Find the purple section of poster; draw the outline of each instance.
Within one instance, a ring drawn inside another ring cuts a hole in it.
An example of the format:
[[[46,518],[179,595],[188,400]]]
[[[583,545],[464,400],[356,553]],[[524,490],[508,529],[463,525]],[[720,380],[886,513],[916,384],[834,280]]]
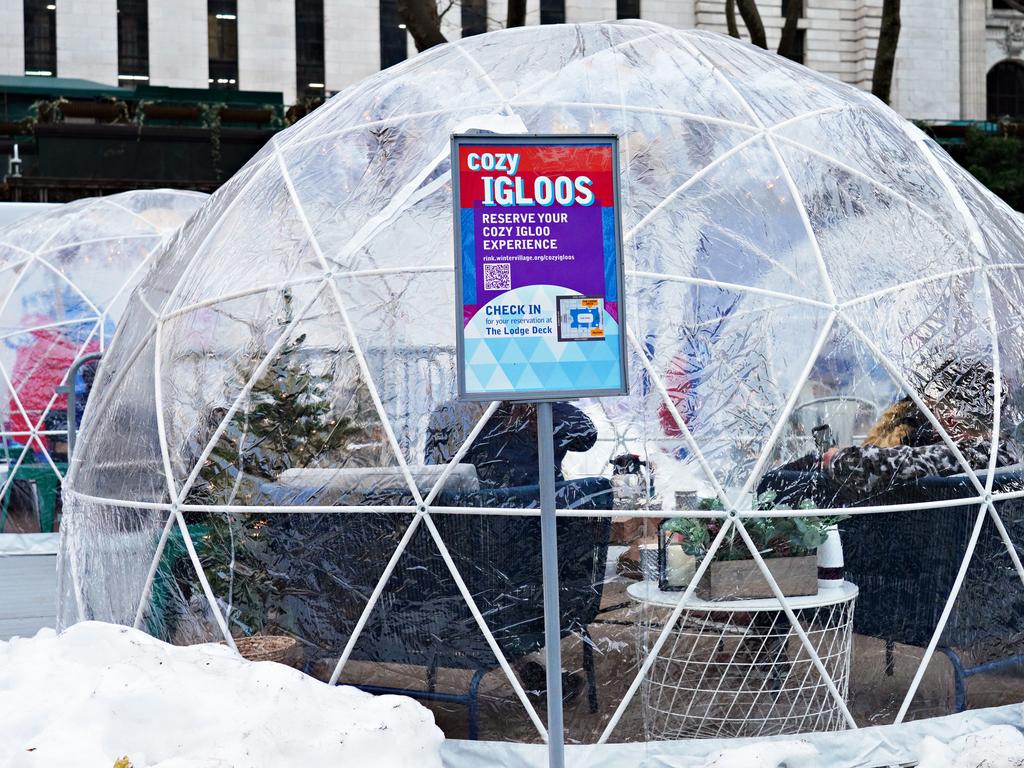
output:
[[[602,229],[602,210],[600,206],[527,206],[515,208],[486,207],[478,204],[473,210],[478,305],[483,305],[505,291],[501,290],[485,290],[485,266],[491,264],[508,264],[510,268],[511,288],[533,285],[554,285],[563,286],[587,296],[604,297],[604,259]],[[555,241],[551,243],[539,243],[535,241]]]

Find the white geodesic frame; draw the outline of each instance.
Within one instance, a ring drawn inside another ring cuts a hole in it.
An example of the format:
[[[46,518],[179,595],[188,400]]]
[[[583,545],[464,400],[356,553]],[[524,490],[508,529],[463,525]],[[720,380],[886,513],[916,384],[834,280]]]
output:
[[[538,516],[539,510],[445,507],[433,503],[456,465],[461,461],[500,403],[492,402],[427,494],[419,492],[384,406],[336,280],[399,273],[453,273],[449,265],[337,271],[325,256],[293,181],[282,150],[373,126],[398,124],[419,114],[398,115],[291,142],[276,136],[270,150],[224,210],[226,215],[269,168],[277,169],[322,272],[312,277],[294,277],[164,311],[147,306],[155,323],[130,354],[121,376],[153,340],[157,426],[169,502],[141,502],[88,495],[74,489],[74,473],[67,492],[83,501],[129,509],[144,509],[168,513],[135,613],[135,627],[141,626],[163,550],[174,525],[178,527],[212,613],[226,642],[234,648],[234,640],[198,557],[181,512],[188,511],[236,513],[309,512],[333,513],[364,512],[413,514],[413,518],[388,561],[331,675],[336,684],[381,594],[417,528],[425,524],[484,637],[542,740],[547,738],[546,729],[508,663],[461,576],[431,516],[435,514],[483,514]],[[673,516],[724,519],[724,523],[597,741],[602,745],[610,739],[727,534],[736,529],[850,728],[858,725],[744,526],[749,517],[833,516],[835,509],[753,510],[741,508],[741,502],[765,468],[832,329],[841,324],[851,331],[922,411],[958,461],[977,494],[971,497],[925,503],[845,508],[849,515],[908,509],[934,509],[979,504],[974,527],[945,607],[895,719],[902,723],[949,618],[971,562],[986,516],[994,523],[1019,576],[1024,583],[1024,567],[994,506],[997,501],[1024,497],[1024,491],[993,493],[997,440],[993,440],[984,484],[908,379],[846,311],[850,308],[911,286],[958,276],[978,275],[984,287],[995,375],[993,435],[999,436],[1002,393],[996,312],[992,296],[992,272],[1024,269],[1024,263],[988,263],[992,258],[977,221],[923,134],[908,123],[902,124],[907,136],[947,191],[970,234],[969,251],[976,265],[925,277],[839,302],[800,190],[778,146],[782,145],[816,156],[905,204],[955,239],[944,223],[896,189],[826,153],[777,132],[786,125],[829,112],[868,109],[862,103],[818,109],[767,126],[727,76],[699,50],[700,34],[651,26],[651,34],[617,43],[588,55],[593,56],[669,36],[706,67],[749,116],[751,124],[674,110],[582,102],[572,104],[650,113],[724,125],[751,135],[715,158],[670,193],[623,236],[632,245],[638,232],[670,203],[746,146],[762,141],[771,152],[800,213],[805,235],[813,250],[826,293],[826,301],[780,291],[678,274],[626,269],[628,280],[650,279],[724,288],[743,294],[758,294],[823,310],[829,314],[740,493],[730,498],[677,408],[633,327],[627,329],[628,343],[722,505],[725,511],[675,510]],[[193,505],[185,501],[205,461],[249,392],[312,305],[326,295],[338,313],[392,451],[415,503],[410,506],[293,506]],[[203,306],[303,283],[316,288],[242,388],[180,488],[176,487],[167,441],[160,371],[164,323]],[[365,244],[405,205],[445,186],[450,174],[442,173],[423,190],[419,187],[449,155],[444,145],[376,217],[366,222],[333,259],[339,264]],[[543,78],[510,97],[506,97],[461,41],[442,49],[461,55],[499,99],[503,120],[518,121],[515,106],[564,106],[568,103],[525,98],[548,82]],[[562,517],[665,517],[665,512],[640,509],[607,511],[558,509]],[[110,396],[104,398],[92,423],[99,423]],[[201,252],[216,230],[215,224],[195,250]],[[622,136],[624,158],[629,158],[629,136]],[[182,285],[178,282],[166,303],[172,305]],[[72,585],[83,619],[79,585]],[[527,28],[502,34],[532,34]],[[117,377],[106,394],[116,391]]]
[[[0,314],[4,313],[26,274],[37,264],[50,272],[84,302],[91,312],[72,319],[24,327],[0,337],[0,341],[10,337],[67,326],[93,324],[91,330],[78,348],[75,358],[81,357],[95,340],[101,354],[109,343],[105,327],[112,309],[126,293],[130,293],[151,263],[154,256],[174,233],[177,227],[160,226],[145,217],[146,206],[131,207],[131,200],[152,198],[154,203],[166,203],[169,199],[194,201],[194,208],[198,208],[208,195],[186,190],[152,190],[140,192],[130,192],[82,200],[72,204],[49,209],[19,220],[0,232],[0,249],[23,254],[22,258],[0,265],[0,277],[16,273],[13,282],[0,303]],[[141,258],[124,277],[122,283],[102,308],[90,299],[86,292],[45,257],[68,249],[85,247],[86,257],[93,251],[101,253],[106,246],[129,240],[151,241]],[[28,431],[10,430],[0,424],[0,441],[11,437],[23,439],[30,450],[38,447],[58,480],[64,481],[64,474],[53,460],[46,443],[36,437],[67,437],[69,430],[47,430],[43,428],[53,405],[63,393],[58,389],[74,384],[66,380],[70,371],[63,372],[61,381],[36,421],[30,418],[5,366],[0,362],[0,379],[9,392],[23,421],[31,427]],[[59,236],[75,229],[77,221],[93,216],[106,207],[116,208],[118,215],[127,214],[150,232],[125,232],[111,224],[101,236],[80,240],[63,240],[53,245]],[[20,227],[37,225],[53,219],[54,229],[36,248],[28,249],[16,244]],[[27,454],[23,451],[0,485],[0,499],[5,496]]]

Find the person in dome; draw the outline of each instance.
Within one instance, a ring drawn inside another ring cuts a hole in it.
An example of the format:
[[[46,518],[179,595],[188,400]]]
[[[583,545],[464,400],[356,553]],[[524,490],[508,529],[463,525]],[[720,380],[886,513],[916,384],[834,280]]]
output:
[[[820,458],[807,456],[787,467],[794,469],[819,468],[831,482],[836,496],[865,496],[927,476],[948,476],[966,471],[960,459],[910,397],[904,397],[891,405],[871,429],[861,446],[831,447]],[[933,371],[920,392],[922,401],[948,435],[959,453],[972,469],[984,470],[988,467],[992,448],[991,438],[994,410],[994,376],[990,367],[979,361],[950,359],[943,362]],[[1014,440],[1003,437],[998,441],[996,466],[1007,466],[1021,461],[1021,447]]]
[[[536,407],[528,403],[502,402],[488,420],[461,461],[475,465],[481,489],[492,489],[539,485],[539,460]],[[436,408],[429,416],[424,458],[426,464],[446,464],[456,455],[486,411],[488,403],[448,401]],[[557,402],[552,404],[555,482],[564,480],[562,463],[568,451],[585,452],[596,444],[598,433],[591,419],[582,411],[569,403]],[[540,661],[518,658],[513,664],[528,695],[537,699],[546,695],[546,667],[542,656]],[[570,702],[577,698],[584,684],[582,675],[562,669],[563,700]]]
[[[475,465],[481,488],[497,488],[539,485],[536,410],[532,404],[503,402],[492,415],[461,461]],[[424,461],[428,464],[446,464],[456,454],[485,412],[488,404],[449,401],[439,406],[429,416]],[[564,480],[561,464],[569,451],[584,452],[593,447],[597,439],[597,431],[591,419],[579,409],[567,402],[553,403],[552,412],[556,482]]]

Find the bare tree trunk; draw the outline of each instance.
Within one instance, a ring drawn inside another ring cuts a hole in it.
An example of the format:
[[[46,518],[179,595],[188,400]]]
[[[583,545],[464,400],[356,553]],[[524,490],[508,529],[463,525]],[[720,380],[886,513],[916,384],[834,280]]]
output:
[[[436,45],[443,44],[448,41],[440,31],[440,17],[435,0],[398,0],[398,8],[400,15],[415,43],[417,50],[421,52]]]
[[[732,37],[736,38],[740,38],[740,34],[738,28],[736,18],[736,0],[726,0],[725,10],[728,34]]]
[[[526,0],[508,0],[508,8],[506,26],[508,28],[525,26],[526,20]]]
[[[891,89],[895,59],[901,27],[900,12],[900,0],[883,0],[881,25],[872,79],[872,94],[887,104],[890,102]]]
[[[789,0],[784,24],[778,49],[778,54],[793,61],[801,62],[797,49],[798,33],[798,23],[803,11],[803,0]]]
[[[737,5],[751,38],[751,42],[755,45],[767,49],[767,44],[765,32],[762,20],[758,9],[756,0],[736,0]]]

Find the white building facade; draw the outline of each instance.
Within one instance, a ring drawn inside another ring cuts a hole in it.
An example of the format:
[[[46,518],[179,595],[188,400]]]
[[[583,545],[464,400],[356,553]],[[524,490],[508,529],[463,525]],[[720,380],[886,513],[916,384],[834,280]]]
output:
[[[110,85],[138,83],[183,88],[216,88],[282,92],[286,104],[339,90],[416,52],[398,14],[397,0],[0,0],[0,75],[72,76]],[[1006,0],[903,0],[901,33],[892,92],[893,107],[908,117],[928,120],[985,119],[1007,115],[1024,120],[1024,15],[1011,9]],[[801,40],[805,65],[870,90],[883,0],[758,0],[770,46],[778,44],[785,2],[802,3]],[[678,27],[726,31],[725,0],[528,0],[526,24],[577,22],[637,17]],[[508,0],[461,0],[453,4],[442,21],[448,40],[504,26]]]

